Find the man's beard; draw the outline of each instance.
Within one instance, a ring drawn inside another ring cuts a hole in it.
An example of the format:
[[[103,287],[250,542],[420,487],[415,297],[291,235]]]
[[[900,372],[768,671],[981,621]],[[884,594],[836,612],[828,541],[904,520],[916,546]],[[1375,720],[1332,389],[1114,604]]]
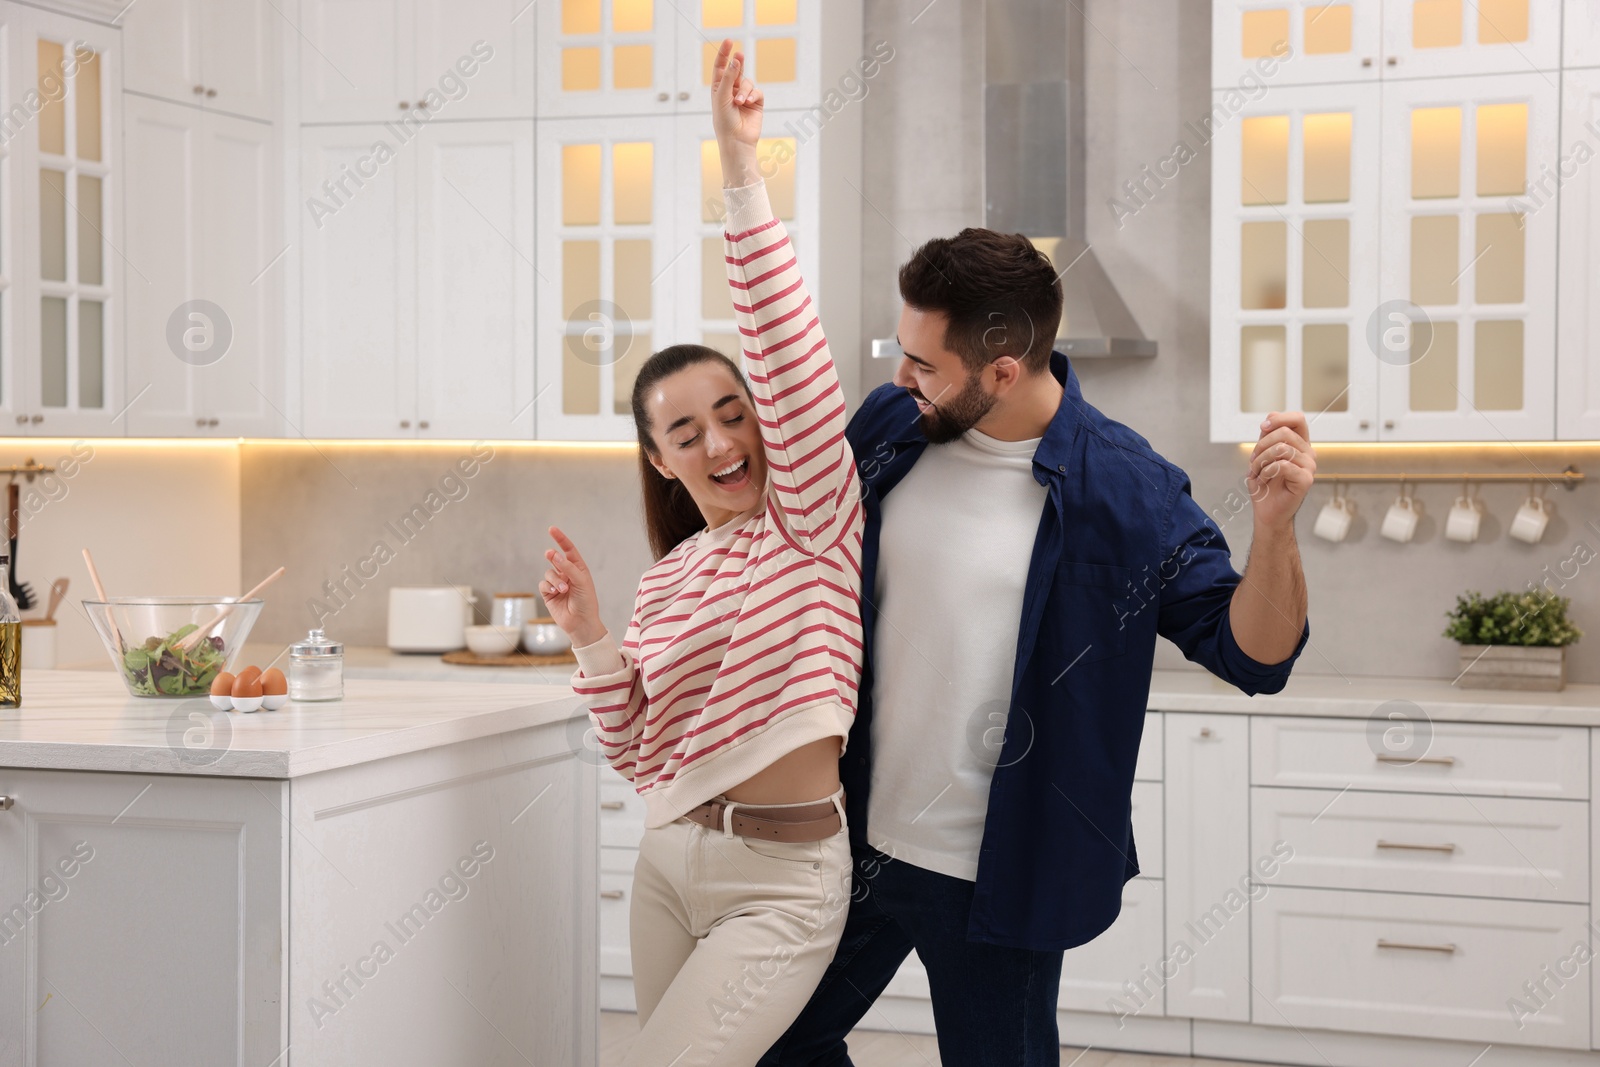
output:
[[[919,415],[919,425],[928,441],[934,444],[948,443],[960,437],[985,417],[997,403],[998,398],[982,390],[980,375],[971,375],[957,395],[946,401],[937,401],[931,411]]]

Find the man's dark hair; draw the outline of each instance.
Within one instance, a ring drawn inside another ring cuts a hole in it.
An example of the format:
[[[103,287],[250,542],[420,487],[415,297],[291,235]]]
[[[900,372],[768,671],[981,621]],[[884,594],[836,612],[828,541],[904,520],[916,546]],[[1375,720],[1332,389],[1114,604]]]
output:
[[[1030,373],[1046,371],[1062,314],[1063,289],[1049,258],[1021,234],[1003,234],[983,228],[966,228],[952,238],[935,238],[923,244],[899,270],[899,287],[904,303],[921,311],[943,313],[949,317],[943,346],[959,355],[968,371],[977,371],[997,357],[1007,355],[1017,358]]]

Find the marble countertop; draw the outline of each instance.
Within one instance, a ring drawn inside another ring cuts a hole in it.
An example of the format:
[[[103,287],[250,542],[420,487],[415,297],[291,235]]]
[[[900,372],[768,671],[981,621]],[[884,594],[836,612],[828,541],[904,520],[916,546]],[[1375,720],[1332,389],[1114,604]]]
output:
[[[105,670],[23,670],[23,707],[0,710],[0,767],[257,777],[285,779],[521,729],[572,720],[587,724],[581,704],[566,684],[540,684],[528,677],[533,669],[515,669],[522,684],[463,684],[449,675],[440,679],[347,676],[343,701],[290,704],[277,711],[247,714],[215,712],[206,698],[158,699],[132,697],[108,666]]]

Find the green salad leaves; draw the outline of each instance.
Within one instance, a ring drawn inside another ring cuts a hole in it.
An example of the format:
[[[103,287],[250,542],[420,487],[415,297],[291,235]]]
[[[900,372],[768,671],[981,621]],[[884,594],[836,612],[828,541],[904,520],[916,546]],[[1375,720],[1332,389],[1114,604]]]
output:
[[[187,624],[163,638],[151,636],[140,646],[125,649],[122,658],[123,671],[132,691],[138,695],[155,697],[205,695],[225,663],[223,640],[220,636],[213,636],[186,650],[175,646],[198,628],[193,624]]]

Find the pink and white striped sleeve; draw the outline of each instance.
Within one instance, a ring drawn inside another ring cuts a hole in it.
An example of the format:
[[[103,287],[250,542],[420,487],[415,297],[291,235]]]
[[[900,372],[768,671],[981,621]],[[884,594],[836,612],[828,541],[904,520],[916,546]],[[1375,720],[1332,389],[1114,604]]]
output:
[[[723,191],[729,208],[724,252],[734,307],[764,443],[772,492],[769,506],[795,538],[816,554],[829,549],[848,533],[859,502],[853,456],[845,435],[846,407],[835,365],[784,225],[772,212],[763,182]]]
[[[646,702],[642,675],[637,665],[639,630],[637,614],[630,623],[620,650],[609,632],[595,643],[573,649],[579,665],[571,680],[572,689],[584,702],[593,722],[599,751],[620,774],[632,780],[639,738],[642,732]]]

